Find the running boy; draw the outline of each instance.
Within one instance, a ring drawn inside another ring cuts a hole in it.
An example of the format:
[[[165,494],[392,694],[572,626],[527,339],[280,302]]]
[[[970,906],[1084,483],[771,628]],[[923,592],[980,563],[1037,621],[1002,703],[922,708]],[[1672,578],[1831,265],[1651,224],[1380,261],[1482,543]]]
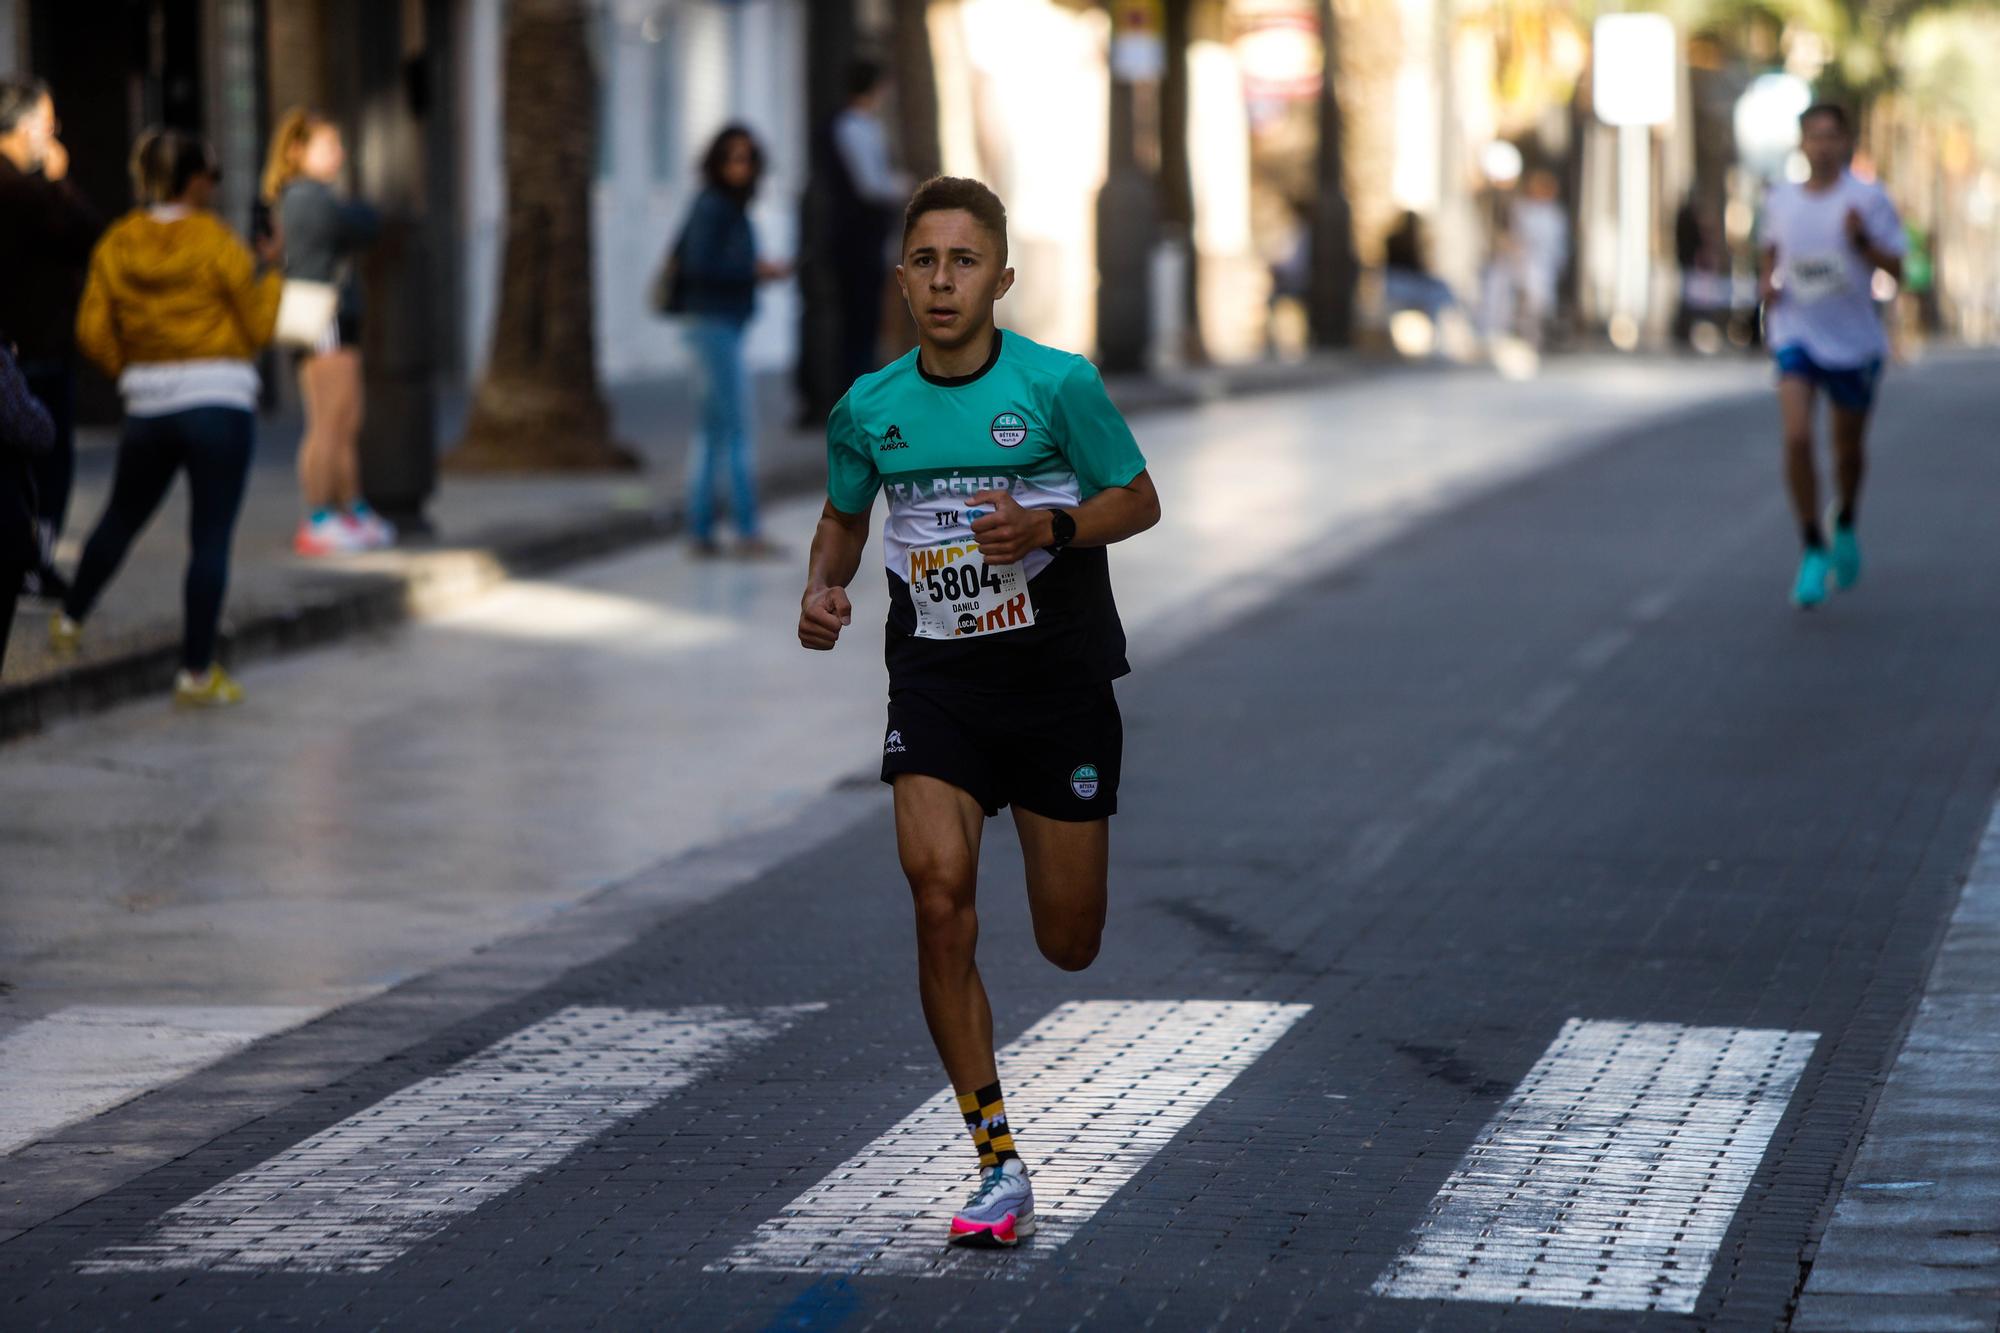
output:
[[[1080,971],[1096,958],[1107,907],[1108,817],[1116,811],[1123,731],[1111,681],[1129,671],[1104,548],[1155,524],[1160,503],[1139,449],[1089,361],[996,329],[992,307],[1011,287],[1004,206],[984,184],[942,176],[920,186],[906,208],[898,281],[918,330],[919,348],[855,382],[828,419],[829,495],[812,546],[798,634],[807,649],[831,650],[853,612],[846,589],[860,567],[877,490],[889,494],[883,545],[891,596],[886,651],[891,686],[881,777],[892,785],[899,856],[914,898],[922,1011],[978,1150],[981,1181],[949,1226],[952,1244],[1007,1247],[1034,1230],[1032,1188],[1010,1132],[995,1060],[991,1010],[976,962],[975,881],[984,820],[1010,804],[1026,867],[1027,893],[1038,947],[1057,967]]]
[[[1879,185],[1858,179],[1848,168],[1855,144],[1846,113],[1838,106],[1820,103],[1801,114],[1802,148],[1811,168],[1807,181],[1775,185],[1767,202],[1761,260],[1761,296],[1766,308],[1766,340],[1777,362],[1787,485],[1805,547],[1792,592],[1792,603],[1805,610],[1824,602],[1829,578],[1838,588],[1850,588],[1861,576],[1861,555],[1855,528],[1864,469],[1864,436],[1888,344],[1872,295],[1873,274],[1879,269],[1900,280],[1905,239],[1895,208]],[[1830,510],[1832,549],[1821,521],[1813,437],[1814,400],[1822,388],[1829,399],[1838,498]]]

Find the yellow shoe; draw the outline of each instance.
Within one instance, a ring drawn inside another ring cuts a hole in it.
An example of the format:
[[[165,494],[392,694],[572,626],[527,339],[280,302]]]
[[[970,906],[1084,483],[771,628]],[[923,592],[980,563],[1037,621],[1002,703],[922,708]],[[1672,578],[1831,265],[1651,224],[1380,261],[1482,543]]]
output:
[[[49,630],[51,649],[57,655],[63,657],[74,657],[79,653],[83,626],[58,610],[51,616]]]
[[[244,700],[244,691],[221,667],[213,665],[200,675],[183,670],[177,674],[174,690],[174,702],[177,707],[196,708],[224,707],[239,704]]]

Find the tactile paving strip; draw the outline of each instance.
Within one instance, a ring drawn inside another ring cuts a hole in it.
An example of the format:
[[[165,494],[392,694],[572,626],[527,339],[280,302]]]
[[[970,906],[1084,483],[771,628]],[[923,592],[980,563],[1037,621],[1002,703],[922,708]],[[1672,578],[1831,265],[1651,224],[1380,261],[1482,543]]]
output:
[[[998,1054],[1010,1123],[1031,1174],[1039,1229],[1005,1264],[945,1247],[948,1221],[977,1179],[973,1150],[950,1089],[943,1090],[796,1199],[711,1271],[735,1269],[980,1276],[1005,1275],[1054,1254],[1149,1160],[1307,1011],[1310,1005],[1251,1002],[1097,1002],[1066,1003]]]
[[[1571,1020],[1481,1134],[1442,1188],[1411,1244],[1373,1285],[1376,1295],[1692,1313],[1720,1245],[1816,1044],[1817,1033]]]

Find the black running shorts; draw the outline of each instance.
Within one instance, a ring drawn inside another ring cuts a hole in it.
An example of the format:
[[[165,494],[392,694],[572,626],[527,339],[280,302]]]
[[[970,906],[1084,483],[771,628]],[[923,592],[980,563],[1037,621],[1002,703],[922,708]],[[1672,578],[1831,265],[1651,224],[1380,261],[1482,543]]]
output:
[[[937,778],[970,793],[990,817],[1009,804],[1058,821],[1087,822],[1115,814],[1122,757],[1122,721],[1111,683],[1049,691],[996,693],[907,688],[891,690],[882,767],[882,781],[892,783],[899,774],[920,774]]]

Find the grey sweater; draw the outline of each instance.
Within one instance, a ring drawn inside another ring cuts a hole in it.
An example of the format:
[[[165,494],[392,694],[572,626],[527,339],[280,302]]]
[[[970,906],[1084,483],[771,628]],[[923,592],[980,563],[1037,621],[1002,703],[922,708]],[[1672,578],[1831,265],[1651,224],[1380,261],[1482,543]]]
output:
[[[378,212],[363,202],[342,200],[329,186],[316,180],[298,179],[288,185],[280,197],[279,212],[284,245],[285,274],[291,278],[339,284],[343,314],[357,317],[360,311],[360,290],[348,260],[373,242],[381,228]]]

